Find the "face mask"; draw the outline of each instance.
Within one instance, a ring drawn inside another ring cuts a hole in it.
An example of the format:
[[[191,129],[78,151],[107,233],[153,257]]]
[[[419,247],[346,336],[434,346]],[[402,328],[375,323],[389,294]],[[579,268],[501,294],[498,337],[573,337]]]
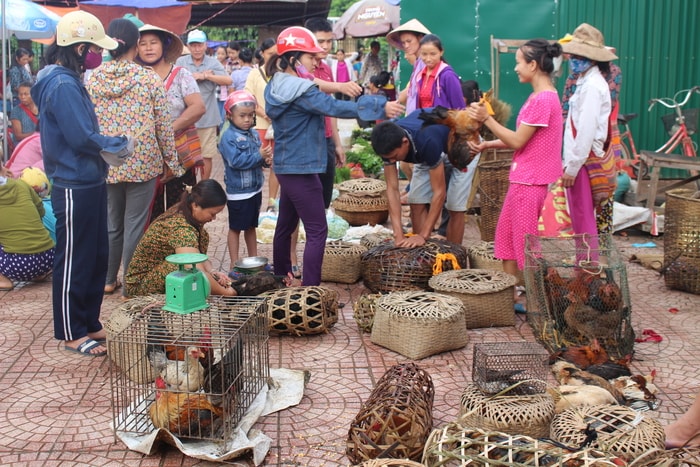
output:
[[[579,74],[584,72],[588,70],[592,65],[592,61],[586,58],[579,58],[569,57],[569,65],[571,72],[575,74]]]
[[[313,75],[309,73],[306,67],[297,61],[295,64],[295,69],[298,76],[302,78],[309,79],[313,80],[314,79]]]
[[[84,67],[86,70],[90,69],[94,69],[100,66],[102,62],[102,54],[98,53],[88,50],[84,60]]]

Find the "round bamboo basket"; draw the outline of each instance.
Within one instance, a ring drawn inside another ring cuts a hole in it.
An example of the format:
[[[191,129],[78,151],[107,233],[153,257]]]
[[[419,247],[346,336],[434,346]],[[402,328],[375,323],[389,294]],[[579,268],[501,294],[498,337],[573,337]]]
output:
[[[352,226],[383,224],[388,218],[388,200],[386,194],[386,183],[380,180],[369,178],[362,178],[343,182],[338,185],[339,195],[332,203],[336,214],[344,219]]]
[[[588,437],[584,431],[587,427],[596,430],[597,438],[591,442],[591,447],[605,450],[630,462],[653,449],[663,449],[665,445],[665,435],[662,425],[656,420],[643,416],[629,407],[616,405],[597,405],[593,406],[583,406],[569,409],[555,416],[551,425],[551,436],[554,440],[569,445],[579,445]]]
[[[504,272],[480,269],[462,269],[458,270],[447,271],[432,277],[429,281],[429,286],[437,292],[460,299],[464,306],[467,329],[501,326],[511,326],[515,324],[513,304],[514,287],[517,281],[515,277]]]
[[[555,403],[549,394],[518,395],[514,396],[507,395],[494,397],[484,395],[475,384],[469,384],[462,394],[459,421],[468,426],[475,426],[487,430],[498,431],[515,435],[526,435],[535,438],[549,437],[550,425],[555,413]]]

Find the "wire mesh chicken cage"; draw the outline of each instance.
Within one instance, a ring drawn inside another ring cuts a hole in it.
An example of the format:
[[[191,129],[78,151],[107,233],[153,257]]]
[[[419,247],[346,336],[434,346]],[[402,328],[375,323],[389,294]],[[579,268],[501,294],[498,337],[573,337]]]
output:
[[[534,342],[496,342],[474,344],[473,357],[472,379],[476,387],[484,394],[531,395],[545,392],[547,385],[547,378],[549,373],[548,362],[548,353],[542,346]]]
[[[628,358],[633,353],[634,333],[631,322],[631,306],[626,267],[610,236],[584,235],[554,238],[526,235],[525,279],[527,299],[527,318],[534,331],[535,337],[552,352],[571,346],[598,344],[614,359]]]
[[[163,311],[163,301],[148,301],[125,328],[108,339],[108,351],[111,359],[110,378],[115,437],[148,435],[157,429],[165,429],[178,438],[204,440],[224,445],[233,438],[236,426],[269,379],[268,327],[267,322],[266,301],[260,298],[210,297],[208,309],[185,315]]]

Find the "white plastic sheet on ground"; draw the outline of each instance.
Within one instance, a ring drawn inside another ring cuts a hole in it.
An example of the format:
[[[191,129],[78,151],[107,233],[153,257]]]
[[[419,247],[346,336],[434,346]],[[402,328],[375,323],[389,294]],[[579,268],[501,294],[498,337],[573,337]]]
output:
[[[306,374],[302,371],[270,368],[270,382],[258,395],[234,431],[232,437],[225,444],[202,440],[181,440],[165,429],[158,429],[143,435],[118,431],[116,435],[130,449],[148,455],[154,453],[158,446],[158,441],[163,441],[176,447],[185,455],[198,459],[220,462],[235,459],[252,453],[254,465],[260,465],[269,451],[272,440],[261,431],[251,429],[257,420],[261,417],[298,404],[303,396]],[[152,398],[135,402],[136,406],[152,404]],[[144,410],[127,410],[123,414],[144,413]],[[130,420],[128,426],[133,426]]]
[[[646,222],[651,217],[651,211],[644,207],[629,206],[618,202],[614,202],[613,211],[613,228],[614,232],[628,228],[632,226]]]

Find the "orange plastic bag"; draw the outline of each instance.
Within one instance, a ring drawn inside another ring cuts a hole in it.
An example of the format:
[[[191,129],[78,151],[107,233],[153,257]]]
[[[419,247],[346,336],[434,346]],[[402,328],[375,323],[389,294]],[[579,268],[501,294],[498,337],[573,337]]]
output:
[[[573,230],[565,190],[560,179],[551,187],[545,199],[538,223],[538,233],[540,236],[553,237],[573,236]]]

